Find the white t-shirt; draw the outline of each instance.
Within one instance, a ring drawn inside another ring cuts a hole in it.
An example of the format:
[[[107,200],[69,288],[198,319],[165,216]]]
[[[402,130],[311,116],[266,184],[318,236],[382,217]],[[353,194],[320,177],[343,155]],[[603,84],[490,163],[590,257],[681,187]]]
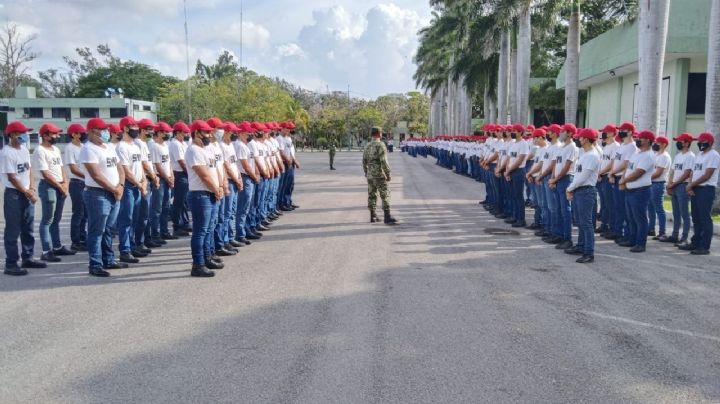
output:
[[[637,147],[634,142],[632,142],[625,144],[621,144],[618,148],[616,152],[615,159],[618,167],[623,161],[629,161],[633,155],[637,153]],[[616,175],[621,176],[627,171],[627,167],[625,171],[616,173]]]
[[[139,182],[143,179],[144,173],[142,165],[143,157],[140,147],[135,142],[129,143],[125,141],[122,141],[117,144],[116,149],[117,155],[121,164],[129,168],[135,180]]]
[[[261,167],[264,167],[264,161],[258,157],[260,157],[260,150],[258,146],[259,142],[252,140],[253,141],[248,141],[247,145],[249,150],[249,154],[248,158],[254,170],[258,171],[258,160],[262,163]]]
[[[561,144],[561,148],[557,152],[555,157],[556,163],[554,170],[554,175],[558,178],[566,163],[569,161],[574,163],[578,158],[578,149],[573,142],[566,144]],[[568,173],[569,174],[573,173],[573,168],[572,164]]]
[[[499,155],[498,160],[498,164],[503,164],[507,159],[509,154],[508,151],[510,145],[509,141],[501,141],[498,145],[498,153]]]
[[[107,144],[100,146],[94,144],[88,141],[82,148],[79,158],[79,163],[83,165],[87,163],[97,164],[103,178],[104,178],[114,186],[119,185],[119,179],[118,164],[120,164],[119,158],[114,148]],[[85,176],[85,186],[92,187],[102,188],[89,174]],[[83,169],[87,173],[87,169]]]
[[[700,153],[695,157],[692,177],[692,181],[695,181],[705,174],[706,170],[710,168],[714,168],[714,172],[710,179],[699,185],[702,186],[710,186],[717,187],[720,169],[720,154],[715,150],[711,150],[707,152]]]
[[[519,139],[514,142],[510,144],[509,153],[509,161],[508,165],[513,165],[521,158],[519,157],[523,155],[527,156],[530,152],[528,144],[525,140]],[[524,168],[524,157],[522,162],[520,160],[520,168]]]
[[[135,139],[135,143],[139,146],[141,153],[142,157],[142,161],[149,162],[149,164],[152,160],[151,159],[151,154],[148,146],[148,142],[140,140],[141,139]],[[150,164],[151,168],[150,171],[154,173],[155,173],[154,165]],[[150,143],[155,143],[151,141]]]
[[[206,185],[192,167],[201,166],[206,166],[214,185],[218,186],[220,182],[218,177],[217,162],[213,149],[210,148],[210,146],[202,147],[193,144],[188,147],[184,158],[188,168],[189,191],[207,191],[212,192]]]
[[[656,154],[655,159],[655,169],[659,168],[663,168],[664,170],[663,174],[652,182],[667,182],[669,175],[670,168],[671,162],[671,157],[668,152],[664,152],[661,154]]]
[[[601,171],[607,169],[613,162],[616,153],[620,145],[616,142],[612,142],[603,147],[602,160]]]
[[[294,144],[291,136],[285,136],[280,139],[283,139],[285,143],[284,154],[285,154],[287,158],[291,158],[294,159],[296,153],[295,150]]]
[[[30,178],[31,160],[29,151],[25,145],[21,145],[19,150],[7,144],[0,152],[0,172],[2,174],[2,183],[7,188],[16,189],[9,180],[7,174],[14,174],[19,181],[26,189],[30,187]]]
[[[180,172],[184,170],[177,161],[184,160],[185,156],[188,146],[186,142],[181,142],[176,139],[172,139],[168,145],[171,163],[172,170]]]
[[[154,141],[150,146],[150,152],[151,156],[150,161],[153,165],[157,163],[161,165],[161,170],[166,176],[170,176],[172,172],[171,161],[170,163],[169,147],[167,143],[160,144]]]
[[[223,151],[218,142],[212,142],[204,149],[211,151],[215,158],[217,165],[220,169],[219,168],[220,174],[219,181],[223,182],[225,177],[224,162]]]
[[[575,165],[574,176],[571,184],[567,190],[571,192],[580,187],[589,186],[597,186],[597,180],[601,165],[600,155],[594,147],[589,150],[590,151],[585,152],[580,156]]]
[[[265,147],[263,143],[257,140],[252,141],[254,142],[249,142],[248,145],[250,148],[251,152],[254,156],[256,158],[257,166],[264,169],[267,167],[267,152]]]
[[[226,144],[221,141],[220,146],[223,153],[223,157],[224,161],[226,161],[230,163],[231,170],[236,178],[239,173],[238,166],[238,162],[237,155],[234,148],[233,144]]]
[[[674,181],[681,177],[683,173],[687,170],[693,170],[694,166],[695,153],[689,151],[685,153],[680,152],[676,155],[672,166]],[[692,175],[691,175],[683,182],[686,183],[690,182]]]
[[[233,142],[233,145],[236,155],[238,161],[237,164],[239,172],[243,174],[248,174],[241,163],[241,160],[246,160],[250,166],[254,169],[255,164],[254,159],[250,159],[250,149],[246,144],[239,140]]]
[[[40,171],[49,171],[53,178],[58,182],[63,182],[63,165],[61,152],[58,147],[53,145],[50,150],[41,145],[39,145],[35,150],[32,157],[32,165],[40,174]],[[40,176],[41,180],[43,178],[41,174]]]
[[[76,165],[76,168],[85,173],[83,165],[79,163],[79,157],[83,146],[77,146],[72,143],[68,143],[65,148],[64,156],[65,164],[70,165]],[[70,179],[84,180],[84,178],[79,177],[72,172],[73,171],[68,170],[68,175]]]
[[[626,171],[626,175],[632,174],[635,170],[640,169],[644,170],[644,174],[634,181],[626,183],[626,189],[635,189],[650,186],[651,182],[652,172],[654,171],[655,163],[655,152],[648,150],[648,151],[636,153],[631,157]]]

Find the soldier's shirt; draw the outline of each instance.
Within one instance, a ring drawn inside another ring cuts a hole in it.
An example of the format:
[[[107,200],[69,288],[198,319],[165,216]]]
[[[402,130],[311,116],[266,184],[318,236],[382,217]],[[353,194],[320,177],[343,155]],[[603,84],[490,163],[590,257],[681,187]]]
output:
[[[363,168],[368,179],[380,179],[390,176],[390,170],[387,158],[387,150],[385,144],[379,140],[372,140],[366,147],[363,154]]]

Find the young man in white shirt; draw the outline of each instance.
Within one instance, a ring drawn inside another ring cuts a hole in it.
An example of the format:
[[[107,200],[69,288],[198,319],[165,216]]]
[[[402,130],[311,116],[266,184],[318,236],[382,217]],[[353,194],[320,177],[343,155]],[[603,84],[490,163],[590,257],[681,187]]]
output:
[[[115,148],[121,165],[124,171],[125,187],[118,213],[117,223],[119,243],[120,261],[126,263],[139,263],[138,258],[146,257],[149,253],[140,250],[140,246],[135,245],[134,237],[135,233],[135,220],[138,216],[142,198],[147,192],[147,181],[143,165],[143,157],[140,147],[135,141],[140,135],[140,130],[137,122],[132,121],[127,123],[123,131],[123,140],[117,143]]]
[[[228,122],[223,126],[224,132],[222,141],[219,145],[223,153],[224,165],[222,168],[225,172],[228,186],[228,194],[225,198],[225,204],[223,214],[223,218],[222,241],[226,250],[230,250],[244,246],[245,244],[235,240],[237,206],[238,196],[244,187],[240,174],[237,155],[233,142],[237,141],[239,128],[235,124]]]
[[[526,166],[525,160],[529,153],[529,147],[526,141],[522,137],[524,131],[524,127],[518,124],[513,127],[510,136],[513,141],[510,145],[509,151],[509,155],[505,171],[505,178],[510,187],[510,193],[512,209],[512,219],[511,226],[517,228],[526,226],[525,215],[525,199],[524,195]]]
[[[205,148],[214,154],[217,166],[219,182],[224,192],[224,196],[217,201],[217,213],[210,226],[213,232],[213,237],[214,241],[211,249],[212,255],[221,257],[230,256],[237,254],[238,250],[234,248],[226,249],[224,241],[223,230],[225,228],[224,213],[229,194],[229,189],[227,177],[225,170],[225,161],[223,151],[220,146],[225,132],[223,128],[224,124],[220,119],[215,117],[210,119],[206,122],[213,130],[213,134],[210,144]]]
[[[140,147],[142,159],[142,166],[145,174],[147,186],[145,194],[141,195],[140,206],[133,219],[134,233],[131,244],[133,250],[138,250],[149,255],[152,251],[151,248],[157,248],[167,243],[163,240],[158,238],[157,242],[152,240],[149,227],[150,211],[150,206],[154,192],[159,188],[159,178],[156,174],[154,165],[151,162],[151,157],[148,143],[152,143],[152,139],[155,128],[155,124],[149,119],[143,119],[137,122],[140,130],[140,135],[134,142]]]
[[[649,225],[647,210],[651,192],[652,181],[651,177],[655,166],[655,153],[651,150],[651,146],[655,139],[655,135],[649,131],[643,131],[638,136],[636,143],[639,151],[631,157],[625,174],[618,184],[626,194],[627,216],[629,231],[627,239],[617,244],[624,247],[633,247],[629,250],[634,253],[640,253],[645,252]]]
[[[90,276],[105,277],[111,276],[106,270],[127,268],[127,264],[116,262],[112,244],[113,233],[115,229],[118,212],[124,192],[125,171],[121,165],[115,148],[109,145],[111,138],[107,125],[101,118],[94,118],[87,122],[88,141],[82,149],[79,160],[86,174],[84,179],[86,188],[83,195],[85,205],[89,207],[87,211],[88,219],[88,235],[87,242],[89,261],[89,272]]]
[[[533,183],[532,191],[534,194],[535,205],[534,222],[528,229],[539,231],[536,235],[545,237],[545,228],[548,223],[549,211],[547,205],[547,200],[545,194],[545,188],[542,182],[538,184],[536,180],[543,170],[543,168],[549,159],[549,146],[546,137],[547,133],[543,128],[533,130],[532,138],[535,148],[535,158],[532,166],[526,176],[526,181]]]
[[[69,193],[67,176],[63,168],[62,154],[59,148],[55,145],[59,139],[60,129],[51,123],[42,124],[39,132],[42,143],[36,148],[32,156],[33,166],[40,173],[40,181],[38,187],[38,196],[42,205],[42,216],[39,227],[39,231],[43,253],[40,259],[47,262],[61,262],[60,256],[68,256],[75,255],[76,251],[68,249],[62,245],[59,226],[62,216],[65,201]]]
[[[248,245],[251,244],[251,240],[256,240],[260,238],[255,232],[250,216],[257,184],[259,184],[261,179],[255,168],[255,161],[248,144],[253,132],[253,128],[249,122],[242,122],[238,128],[238,140],[233,143],[238,161],[238,170],[244,187],[238,192],[238,198],[235,225],[235,241]]]
[[[565,250],[565,253],[573,255],[582,255],[575,262],[582,263],[590,263],[594,261],[595,235],[593,221],[593,214],[596,210],[597,204],[597,188],[598,174],[601,167],[601,159],[595,145],[598,135],[596,129],[581,129],[578,137],[581,146],[584,151],[575,165],[575,173],[572,182],[566,192],[566,199],[575,201],[575,216],[577,220],[578,232],[578,241],[576,246]]]
[[[603,129],[601,134],[602,140],[601,166],[599,174],[597,187],[600,203],[600,212],[599,217],[600,225],[596,232],[601,233],[603,237],[607,237],[611,235],[611,224],[615,215],[614,208],[612,186],[610,182],[610,173],[613,167],[615,153],[619,145],[615,140],[617,129],[614,125],[608,124]]]
[[[84,173],[82,164],[79,163],[79,158],[82,148],[87,141],[87,136],[86,129],[81,125],[76,123],[68,126],[67,133],[71,138],[71,142],[66,145],[64,154],[65,158],[65,164],[68,168],[69,186],[69,190],[72,206],[72,214],[70,224],[71,249],[77,251],[87,251],[86,243],[87,235],[86,227],[87,225],[87,215],[83,199],[85,173]]]
[[[711,214],[715,196],[715,192],[720,176],[720,154],[712,148],[716,139],[711,133],[702,133],[697,139],[700,152],[695,158],[691,183],[687,186],[687,191],[691,198],[691,206],[694,234],[688,247],[681,249],[690,251],[694,255],[708,255],[712,240],[714,227]]]
[[[578,151],[573,140],[573,136],[575,133],[574,125],[571,127],[566,124],[562,129],[559,139],[561,148],[557,151],[553,175],[552,179],[548,183],[550,187],[556,189],[558,218],[560,222],[560,234],[561,242],[555,246],[558,249],[564,250],[573,246],[571,237],[572,223],[572,216],[571,203],[566,197],[566,191],[572,180],[572,169],[574,164],[578,157]]]
[[[648,236],[652,236],[654,240],[658,240],[666,234],[666,215],[664,205],[664,197],[665,189],[669,174],[671,163],[671,156],[666,150],[669,143],[668,139],[663,136],[657,136],[651,150],[655,151],[655,168],[652,174],[651,197],[648,207],[649,223],[649,231]],[[656,221],[659,226],[658,233],[655,232]]]
[[[688,133],[684,133],[674,139],[678,152],[675,157],[669,175],[668,182],[666,186],[667,193],[671,195],[673,218],[673,231],[671,237],[661,237],[658,241],[665,242],[672,242],[676,246],[681,246],[687,243],[690,227],[690,213],[689,198],[686,188],[692,176],[695,154],[689,150],[695,139]],[[682,233],[679,232],[682,225]]]
[[[173,127],[173,132],[174,138],[168,144],[175,185],[173,196],[172,209],[173,235],[177,237],[185,237],[189,235],[190,226],[187,217],[188,174],[184,160],[188,145],[185,138],[190,136],[190,129],[188,125],[183,122],[176,122]]]
[[[31,160],[29,152],[26,146],[29,141],[29,133],[32,129],[24,126],[21,122],[16,121],[9,123],[5,130],[7,144],[0,152],[0,175],[5,188],[4,195],[4,217],[5,221],[4,236],[4,245],[6,257],[4,273],[8,275],[20,276],[28,274],[26,268],[46,268],[46,263],[39,261],[35,261],[33,257],[35,240],[33,235],[34,205],[38,200],[34,184],[34,178],[31,168]],[[22,250],[21,254],[18,248],[18,238],[21,242]],[[17,263],[22,258],[20,267]]]
[[[191,276],[196,277],[211,277],[215,275],[212,269],[222,269],[224,265],[221,259],[213,257],[214,233],[210,223],[217,217],[218,201],[224,197],[224,191],[220,182],[220,176],[216,158],[214,152],[208,148],[214,131],[206,122],[198,120],[193,122],[191,126],[191,135],[192,143],[187,149],[184,160],[188,169],[189,192],[188,197],[193,223],[191,242],[192,265]]]
[[[609,175],[609,180],[613,187],[613,198],[615,218],[611,226],[611,232],[615,237],[611,237],[619,244],[624,241],[628,241],[629,235],[629,222],[627,212],[626,201],[627,193],[620,189],[619,182],[626,172],[630,159],[637,151],[637,147],[633,139],[633,134],[635,130],[635,126],[631,123],[625,122],[618,128],[621,144],[616,151],[613,167]]]
[[[150,239],[155,245],[159,244],[164,240],[173,240],[178,238],[170,234],[168,226],[170,211],[170,195],[174,186],[174,176],[171,163],[169,147],[168,142],[172,128],[166,123],[161,121],[155,126],[154,141],[149,145],[150,153],[150,162],[153,166],[154,171],[159,180],[158,186],[152,194],[149,219]]]
[[[282,124],[282,136],[280,139],[285,142],[284,155],[286,163],[286,175],[280,203],[280,209],[283,211],[291,211],[300,207],[292,202],[292,195],[294,190],[295,178],[295,169],[299,169],[300,165],[296,157],[296,152],[292,136],[294,135],[296,127],[294,123],[290,122],[286,122]]]

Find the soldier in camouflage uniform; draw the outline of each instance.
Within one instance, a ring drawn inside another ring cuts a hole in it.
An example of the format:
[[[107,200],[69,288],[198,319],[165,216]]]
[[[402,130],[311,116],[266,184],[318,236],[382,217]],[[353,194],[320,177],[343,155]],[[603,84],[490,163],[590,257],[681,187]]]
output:
[[[363,169],[368,182],[368,207],[371,215],[370,222],[372,223],[380,221],[375,212],[378,192],[382,201],[382,206],[384,213],[384,223],[390,225],[394,225],[397,221],[390,215],[389,192],[387,184],[391,179],[389,165],[387,159],[387,150],[385,144],[380,140],[382,135],[382,131],[379,127],[374,127],[371,132],[372,136],[372,141],[366,146],[363,156]]]
[[[328,149],[329,151],[329,156],[330,170],[336,170],[334,167],[334,161],[336,153],[336,149],[337,147],[335,139],[334,138],[329,141]]]

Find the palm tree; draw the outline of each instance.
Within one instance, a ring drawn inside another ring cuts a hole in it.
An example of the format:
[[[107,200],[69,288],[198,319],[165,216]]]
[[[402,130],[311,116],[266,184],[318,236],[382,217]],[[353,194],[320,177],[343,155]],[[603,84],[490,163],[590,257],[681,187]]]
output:
[[[566,123],[577,124],[578,97],[579,89],[579,69],[580,47],[580,0],[571,0],[571,12],[569,20],[566,53],[565,102],[565,119]]]
[[[720,0],[712,0],[712,4],[708,42],[709,44],[708,55],[707,78],[706,100],[705,113],[705,129],[709,132],[714,134],[716,138],[715,147],[720,149]],[[720,198],[715,200],[720,203]]]
[[[517,104],[517,122],[526,124],[529,118],[529,96],[531,65],[531,24],[530,1],[526,0],[521,6],[518,19],[517,74],[517,94],[516,98]]]
[[[639,128],[645,130],[658,131],[658,126],[661,98],[662,76],[663,66],[665,62],[665,51],[668,27],[670,0],[656,0],[651,2],[640,2],[639,9],[638,47],[639,51],[639,79],[640,99],[638,120]]]

